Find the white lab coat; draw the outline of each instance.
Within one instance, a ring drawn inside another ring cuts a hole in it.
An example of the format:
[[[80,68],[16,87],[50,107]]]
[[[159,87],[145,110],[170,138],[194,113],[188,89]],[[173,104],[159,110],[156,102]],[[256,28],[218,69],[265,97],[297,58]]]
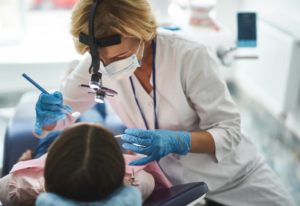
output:
[[[190,153],[185,156],[171,154],[161,159],[159,163],[161,167],[173,184],[178,184],[201,181],[206,182],[210,190],[207,196],[211,199],[227,205],[252,205],[255,198],[255,205],[292,205],[277,179],[261,160],[252,143],[240,133],[240,116],[223,80],[217,70],[216,65],[203,45],[168,31],[158,31],[156,46],[156,77],[157,99],[157,112],[159,127],[161,129],[193,131],[205,130],[212,134],[215,143],[216,155]],[[143,120],[135,101],[129,79],[114,81],[103,75],[103,86],[116,90],[119,94],[114,97],[108,97],[107,99],[111,106],[127,127],[132,128],[145,128]],[[73,72],[66,78],[61,87],[65,103],[70,105],[74,111],[84,112],[94,104],[94,96],[87,93],[86,89],[79,88],[79,84],[87,84],[91,78],[88,70],[91,61],[89,53],[84,58]],[[143,88],[137,79],[133,77],[138,99],[145,114],[150,129],[154,129],[153,99]],[[251,179],[251,183],[246,181]]]

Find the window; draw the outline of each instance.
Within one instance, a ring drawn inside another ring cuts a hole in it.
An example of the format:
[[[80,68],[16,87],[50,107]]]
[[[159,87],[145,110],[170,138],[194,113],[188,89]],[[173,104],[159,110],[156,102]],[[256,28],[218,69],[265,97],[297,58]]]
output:
[[[71,9],[73,7],[77,0],[0,0],[0,54],[2,57],[0,63],[21,62],[59,62],[73,59],[76,54],[73,44],[72,38],[69,32]]]
[[[0,45],[5,45],[18,41],[21,37],[23,33],[24,29],[24,13],[22,9],[23,7],[22,1],[14,0],[1,0],[0,3]]]

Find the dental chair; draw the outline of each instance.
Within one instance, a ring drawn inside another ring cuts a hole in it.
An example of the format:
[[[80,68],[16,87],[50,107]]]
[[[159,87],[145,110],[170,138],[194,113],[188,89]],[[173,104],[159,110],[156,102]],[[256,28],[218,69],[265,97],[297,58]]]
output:
[[[16,110],[15,114],[9,123],[6,130],[4,146],[4,155],[2,176],[7,175],[14,164],[15,164],[22,153],[28,149],[34,150],[39,140],[33,136],[32,132],[35,116],[34,106],[39,94],[35,92],[28,92],[22,96]],[[203,199],[208,190],[207,185],[203,182],[196,182],[187,184],[172,186],[174,187],[168,189],[162,188],[156,188],[152,194],[143,205],[146,206],[173,206],[192,205]],[[97,122],[112,131],[114,135],[122,133],[125,128],[118,118],[110,108],[105,108],[105,105],[97,105],[89,111],[82,115],[80,121],[88,121]]]

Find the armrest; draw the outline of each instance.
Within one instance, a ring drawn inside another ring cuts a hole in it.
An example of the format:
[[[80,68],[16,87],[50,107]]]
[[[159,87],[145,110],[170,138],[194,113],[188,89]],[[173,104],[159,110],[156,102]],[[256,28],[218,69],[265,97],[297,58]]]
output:
[[[179,206],[186,205],[204,196],[208,192],[208,188],[206,184],[203,182],[198,182],[194,183],[190,183],[181,185],[177,185],[172,187],[168,189],[164,188],[155,190],[152,194],[143,205],[144,206]]]

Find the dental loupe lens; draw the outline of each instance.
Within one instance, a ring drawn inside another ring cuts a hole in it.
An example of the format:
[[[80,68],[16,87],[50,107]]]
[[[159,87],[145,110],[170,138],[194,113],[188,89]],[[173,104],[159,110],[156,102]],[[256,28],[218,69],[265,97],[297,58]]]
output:
[[[98,82],[91,81],[89,85],[91,86],[89,87],[93,89],[96,90],[100,89],[100,86]]]
[[[96,95],[95,98],[95,102],[100,103],[104,103],[104,97],[99,95]]]

